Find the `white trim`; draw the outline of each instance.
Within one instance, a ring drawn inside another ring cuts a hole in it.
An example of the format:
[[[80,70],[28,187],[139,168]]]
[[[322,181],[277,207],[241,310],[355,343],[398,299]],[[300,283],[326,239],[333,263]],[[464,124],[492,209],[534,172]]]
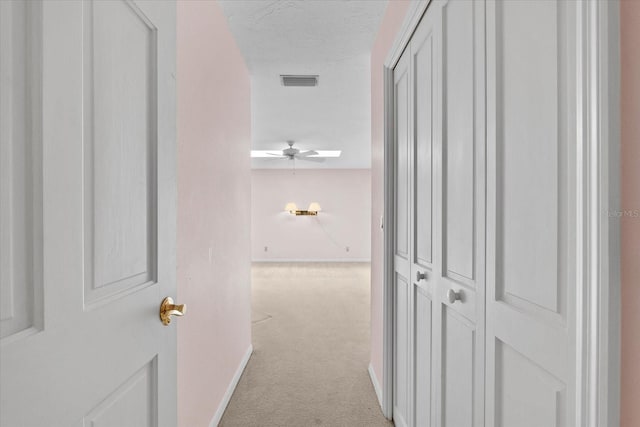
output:
[[[619,155],[620,138],[619,111],[619,12],[618,1],[579,2],[580,11],[576,31],[579,47],[577,92],[579,121],[577,141],[582,141],[578,175],[579,194],[577,202],[581,212],[576,229],[582,249],[577,267],[583,286],[578,289],[577,314],[577,367],[576,426],[619,426],[620,342],[620,233],[618,219],[608,217],[608,212],[620,210]],[[385,223],[390,225],[384,228],[383,354],[383,381],[381,406],[386,417],[392,419],[393,385],[393,222],[393,178],[394,174],[393,149],[393,70],[431,0],[420,0],[412,3],[384,64],[384,159]]]
[[[578,238],[582,241],[578,267],[582,285],[581,294],[577,302],[578,344],[578,371],[580,386],[577,398],[577,424],[583,426],[619,425],[620,327],[619,311],[620,299],[620,233],[618,219],[609,217],[609,212],[620,210],[619,107],[619,11],[617,2],[581,2],[578,23],[578,55],[579,79],[577,83],[579,124],[578,128],[580,157],[578,174],[579,198]]]
[[[601,392],[598,426],[615,426],[620,424],[620,320],[621,288],[620,266],[621,254],[620,223],[618,219],[602,215],[604,206],[600,208],[601,234],[601,244],[609,247],[601,254],[600,263],[601,281],[607,285],[601,291],[609,297],[601,300],[603,322],[599,324],[600,344],[598,361],[599,375],[599,382],[596,386]],[[620,179],[620,147],[621,143],[620,126],[620,99],[619,2],[597,2],[599,12],[598,39],[600,46],[599,69],[600,105],[606,105],[600,111],[599,121],[600,135],[605,140],[600,149],[608,156],[602,159],[604,169],[600,175],[601,203],[611,210],[619,210],[621,206]]]
[[[418,25],[431,0],[412,0],[410,5],[406,13],[405,18],[399,31],[385,60],[384,64],[385,68],[393,69],[400,58],[401,55]]]
[[[395,223],[394,204],[394,194],[393,189],[394,185],[395,165],[393,142],[394,129],[393,124],[393,70],[384,66],[384,115],[385,119],[384,132],[384,216],[387,226],[384,227],[383,295],[383,361],[382,410],[386,418],[391,420],[393,416],[393,361],[394,300],[393,281],[394,277],[393,250],[394,234],[392,229]]]
[[[368,367],[368,371],[370,379],[377,397],[380,406],[382,410],[382,393],[381,388],[376,376],[375,372],[371,363],[370,363]]]
[[[372,259],[359,259],[361,258],[353,259],[347,259],[341,258],[339,259],[262,259],[252,260],[253,263],[298,263],[296,262],[305,263],[370,263]]]
[[[229,403],[240,379],[252,354],[253,348],[251,344],[250,344],[234,375],[220,404],[209,425],[209,427],[217,427],[220,422]]]

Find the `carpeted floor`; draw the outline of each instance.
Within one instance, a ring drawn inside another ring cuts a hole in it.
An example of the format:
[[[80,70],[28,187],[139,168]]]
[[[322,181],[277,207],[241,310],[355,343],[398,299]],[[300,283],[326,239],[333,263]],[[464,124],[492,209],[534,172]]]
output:
[[[220,423],[222,427],[243,427],[262,426],[298,427],[315,426],[360,427],[393,426],[382,414],[367,371],[369,360],[369,282],[369,263],[259,263],[254,265],[252,273],[253,301],[253,340],[254,352]]]

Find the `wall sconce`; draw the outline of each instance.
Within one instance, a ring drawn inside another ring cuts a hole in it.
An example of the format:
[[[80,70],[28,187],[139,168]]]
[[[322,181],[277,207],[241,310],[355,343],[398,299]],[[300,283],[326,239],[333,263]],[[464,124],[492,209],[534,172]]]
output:
[[[299,210],[294,202],[288,202],[285,207],[285,211],[289,212],[290,214],[298,216],[301,215],[316,215],[321,209],[320,205],[316,202],[312,202],[306,210]]]

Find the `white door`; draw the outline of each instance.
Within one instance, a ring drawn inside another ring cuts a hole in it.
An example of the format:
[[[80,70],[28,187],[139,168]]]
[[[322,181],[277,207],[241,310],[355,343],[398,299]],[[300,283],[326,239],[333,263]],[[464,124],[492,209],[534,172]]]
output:
[[[436,82],[441,91],[437,104],[438,130],[434,145],[436,170],[435,201],[435,289],[433,315],[433,401],[434,413],[432,425],[446,427],[484,426],[484,386],[485,364],[484,356],[485,244],[485,77],[484,68],[485,10],[484,1],[445,0],[435,3],[434,13],[436,17],[437,64],[441,77]]]
[[[411,247],[411,265],[412,301],[413,315],[411,321],[413,329],[412,338],[412,390],[410,425],[431,426],[433,413],[432,390],[433,382],[432,363],[433,333],[432,329],[435,292],[435,267],[438,257],[436,245],[436,194],[435,187],[438,183],[436,164],[438,144],[441,128],[438,123],[441,116],[437,108],[440,91],[438,84],[440,77],[436,31],[437,12],[435,6],[423,18],[413,36],[408,50],[411,60],[411,101],[410,152],[408,168],[410,172]]]
[[[163,326],[159,318],[159,305],[165,296],[175,296],[175,3],[168,1],[110,1],[0,1],[1,154],[0,169],[1,258],[0,424],[9,427],[90,426],[174,426],[176,422],[176,325]]]
[[[487,5],[487,163],[488,177],[487,200],[487,397],[486,401],[487,425],[528,427],[576,425],[577,370],[576,365],[576,289],[581,287],[576,271],[577,230],[577,162],[578,156],[576,78],[577,50],[576,45],[577,1],[491,1]]]
[[[586,246],[581,205],[591,203],[582,184],[591,159],[584,154],[581,110],[584,75],[580,75],[581,45],[583,13],[580,2],[524,0],[519,1],[497,0],[479,1],[433,0],[395,69],[396,133],[396,235],[394,417],[399,425],[527,427],[578,425],[583,405],[582,381],[593,373],[583,371],[581,350],[594,343],[578,341],[587,336],[576,306],[587,302],[581,269]]]
[[[411,381],[412,372],[410,358],[412,351],[412,342],[410,334],[410,326],[412,322],[411,294],[412,290],[410,255],[411,238],[410,231],[410,152],[410,104],[412,97],[410,93],[410,51],[406,50],[394,70],[394,107],[395,141],[394,145],[395,167],[394,236],[394,278],[393,282],[394,296],[394,347],[393,358],[394,362],[393,407],[393,418],[396,426],[402,427],[410,425],[412,392]]]
[[[468,1],[433,1],[429,7],[394,70],[395,117],[396,219],[395,284],[394,419],[397,425],[482,426],[484,405],[484,259],[485,207],[484,65],[484,3]]]
[[[484,79],[484,3],[469,1],[433,1],[429,7],[394,70],[395,117],[396,223],[395,284],[394,419],[397,425],[422,426],[474,426],[483,424],[484,394],[484,286],[485,192]]]

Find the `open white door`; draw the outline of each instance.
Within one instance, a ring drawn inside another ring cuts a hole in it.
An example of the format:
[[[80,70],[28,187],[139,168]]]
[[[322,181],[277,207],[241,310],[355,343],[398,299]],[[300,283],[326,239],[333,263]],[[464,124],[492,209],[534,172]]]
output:
[[[175,296],[175,3],[167,0],[141,1],[112,0],[108,1],[0,1],[0,109],[0,215],[1,295],[0,424],[4,426],[119,426],[176,426],[176,325],[163,326],[159,318],[159,306],[165,296]]]

